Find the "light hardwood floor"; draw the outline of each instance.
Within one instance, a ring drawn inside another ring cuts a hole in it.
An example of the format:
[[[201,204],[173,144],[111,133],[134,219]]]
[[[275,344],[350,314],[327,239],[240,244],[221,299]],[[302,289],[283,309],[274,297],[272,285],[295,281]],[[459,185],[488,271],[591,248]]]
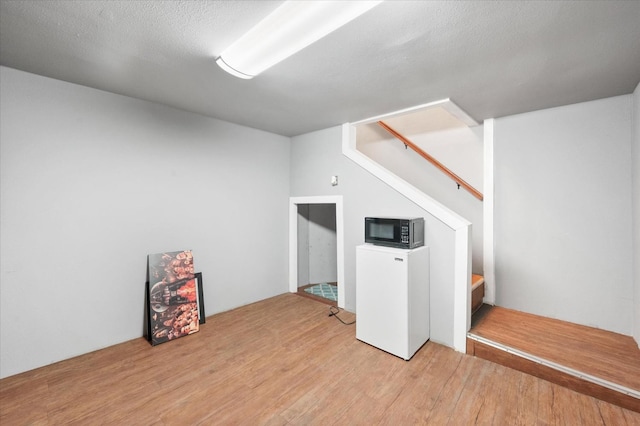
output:
[[[408,362],[355,340],[355,325],[346,326],[328,315],[328,305],[292,294],[287,294],[209,317],[199,333],[154,347],[141,338],[5,379],[0,381],[0,425],[38,424],[200,425],[237,424],[303,425],[322,424],[393,424],[461,424],[511,424],[625,425],[640,424],[639,414],[484,360],[459,353],[430,341]],[[342,318],[348,322],[354,316],[343,312]]]

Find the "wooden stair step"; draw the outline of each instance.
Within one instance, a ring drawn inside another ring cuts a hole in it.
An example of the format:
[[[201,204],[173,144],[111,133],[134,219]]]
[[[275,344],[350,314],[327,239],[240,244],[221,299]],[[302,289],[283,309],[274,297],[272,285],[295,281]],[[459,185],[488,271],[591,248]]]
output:
[[[467,354],[488,360],[532,375],[573,390],[640,413],[640,350],[631,337],[589,327],[503,308],[484,305],[472,318],[472,326],[467,338]]]
[[[472,290],[473,290],[483,284],[484,284],[484,277],[480,275],[476,274],[472,274]]]
[[[484,279],[482,275],[472,274],[472,282],[471,309],[471,313],[475,312],[482,306],[483,300],[485,294],[484,285]]]

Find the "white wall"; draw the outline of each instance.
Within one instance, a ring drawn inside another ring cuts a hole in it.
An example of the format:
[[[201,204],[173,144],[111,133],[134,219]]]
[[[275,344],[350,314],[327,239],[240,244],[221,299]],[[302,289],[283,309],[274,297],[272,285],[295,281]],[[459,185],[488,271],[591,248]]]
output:
[[[205,304],[209,315],[288,291],[288,262],[289,139],[151,103],[91,89],[2,67],[0,71],[1,226],[0,305],[0,377],[4,377],[141,336],[143,329],[146,254],[192,248],[196,269],[203,273]]]
[[[387,132],[375,123],[358,126],[360,130],[377,133],[377,137],[358,138],[358,150],[390,171],[458,214],[473,224],[472,241],[472,269],[474,273],[483,274],[483,203],[463,188],[458,188],[454,181],[411,149],[406,149],[401,141],[389,136]],[[472,128],[463,127],[422,134],[410,135],[409,139],[479,191],[483,193],[483,126],[476,126]]]
[[[634,241],[633,256],[634,304],[634,338],[640,347],[640,84],[638,84],[633,95],[633,103],[634,107],[633,120],[634,126],[633,130],[632,155],[633,184],[632,188],[633,206],[633,243]]]
[[[430,312],[432,340],[453,347],[454,243],[454,231],[407,199],[342,155],[341,147],[342,139],[342,128],[340,126],[291,138],[291,172],[290,176],[291,196],[327,196],[342,195],[344,200],[345,302],[345,310],[355,311],[355,247],[364,243],[364,216],[418,216],[425,217],[425,228],[426,244],[431,247],[431,307]],[[339,186],[331,186],[330,180],[332,175],[339,175]]]
[[[306,285],[310,283],[309,280],[309,204],[301,204],[296,207],[298,212],[297,219],[297,285],[298,287]]]
[[[633,329],[632,246],[631,181],[631,134],[632,96],[627,95],[497,119],[494,128],[495,212],[494,222],[496,282],[496,303],[501,306],[630,335]]]

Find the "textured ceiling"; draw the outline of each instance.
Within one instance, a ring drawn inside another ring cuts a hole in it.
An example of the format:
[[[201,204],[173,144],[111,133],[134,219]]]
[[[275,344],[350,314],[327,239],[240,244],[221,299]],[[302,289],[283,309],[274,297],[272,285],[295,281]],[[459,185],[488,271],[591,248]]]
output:
[[[222,50],[281,3],[276,1],[0,1],[0,65],[155,102],[287,136],[293,136],[450,97],[476,121],[633,92],[640,79],[640,1],[523,2],[405,1],[388,0],[344,27],[251,80],[236,79],[218,68],[214,61]]]

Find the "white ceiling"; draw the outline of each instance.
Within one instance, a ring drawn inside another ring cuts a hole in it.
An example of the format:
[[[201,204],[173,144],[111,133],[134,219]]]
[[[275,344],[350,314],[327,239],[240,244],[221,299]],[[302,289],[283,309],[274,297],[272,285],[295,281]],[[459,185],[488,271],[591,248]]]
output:
[[[344,27],[251,80],[240,80],[225,73],[213,62],[219,53],[282,1],[110,1],[0,0],[0,65],[163,104],[287,136],[293,136],[442,99],[450,98],[477,121],[489,118],[631,93],[640,81],[640,1],[555,1],[551,2],[495,1],[387,1]]]

